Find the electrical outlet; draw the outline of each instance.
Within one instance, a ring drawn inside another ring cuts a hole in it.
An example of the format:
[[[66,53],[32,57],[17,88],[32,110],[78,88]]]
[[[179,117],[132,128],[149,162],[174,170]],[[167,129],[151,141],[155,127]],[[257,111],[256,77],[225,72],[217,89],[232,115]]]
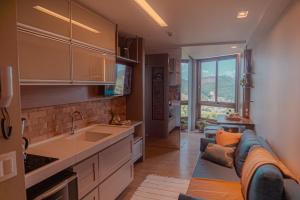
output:
[[[14,151],[12,152],[11,152],[3,154],[0,155],[0,182],[6,181],[7,180],[17,175],[16,157],[16,152]]]

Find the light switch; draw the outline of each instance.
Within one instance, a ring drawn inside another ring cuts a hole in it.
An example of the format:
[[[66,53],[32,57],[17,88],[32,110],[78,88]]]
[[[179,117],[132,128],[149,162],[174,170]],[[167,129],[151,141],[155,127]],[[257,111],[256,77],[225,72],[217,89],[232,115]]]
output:
[[[16,158],[16,153],[15,151],[4,154],[1,154],[0,157],[0,182],[2,182],[13,177],[17,175]]]

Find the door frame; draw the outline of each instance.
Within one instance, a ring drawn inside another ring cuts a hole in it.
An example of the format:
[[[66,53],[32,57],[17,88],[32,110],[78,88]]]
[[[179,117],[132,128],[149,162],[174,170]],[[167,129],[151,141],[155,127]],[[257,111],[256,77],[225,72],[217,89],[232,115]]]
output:
[[[197,82],[198,87],[197,90],[197,100],[196,105],[197,103],[196,116],[196,120],[201,119],[201,106],[205,106],[222,107],[235,109],[236,112],[238,112],[239,92],[240,64],[239,54],[235,54],[231,55],[215,57],[214,57],[196,60],[196,64]],[[236,65],[235,86],[235,102],[233,103],[222,102],[218,102],[218,62],[222,60],[232,59],[233,58],[237,59],[236,60]],[[215,101],[201,101],[201,74],[201,64],[202,62],[206,62],[208,61],[216,61],[216,71],[215,92]]]

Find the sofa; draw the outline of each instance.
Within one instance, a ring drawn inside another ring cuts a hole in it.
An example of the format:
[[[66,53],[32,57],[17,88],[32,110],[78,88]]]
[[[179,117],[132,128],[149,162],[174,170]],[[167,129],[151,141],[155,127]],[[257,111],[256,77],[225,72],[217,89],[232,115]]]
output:
[[[257,169],[254,174],[249,187],[248,200],[300,200],[300,186],[293,180],[284,178],[281,172],[278,168],[272,165],[263,165]],[[250,149],[254,145],[258,145],[268,150],[272,155],[277,156],[273,151],[268,142],[261,137],[257,136],[254,131],[250,130],[245,130],[235,151],[234,160],[234,168],[228,168],[203,159],[202,160],[201,153],[193,172],[193,178],[197,178],[220,179],[226,181],[233,181],[240,182],[241,171],[245,160]],[[203,153],[209,143],[215,143],[215,139],[211,138],[201,138],[200,151]],[[201,200],[203,199],[188,196],[180,193],[179,200]]]

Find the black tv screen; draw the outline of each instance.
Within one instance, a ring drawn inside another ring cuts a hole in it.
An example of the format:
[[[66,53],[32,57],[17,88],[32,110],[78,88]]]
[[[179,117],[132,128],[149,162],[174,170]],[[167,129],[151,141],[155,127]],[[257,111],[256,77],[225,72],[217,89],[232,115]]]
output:
[[[124,95],[129,95],[131,92],[131,82],[132,72],[132,68],[133,67],[122,64],[116,64],[116,81],[115,85],[107,86],[105,90],[105,96]]]

